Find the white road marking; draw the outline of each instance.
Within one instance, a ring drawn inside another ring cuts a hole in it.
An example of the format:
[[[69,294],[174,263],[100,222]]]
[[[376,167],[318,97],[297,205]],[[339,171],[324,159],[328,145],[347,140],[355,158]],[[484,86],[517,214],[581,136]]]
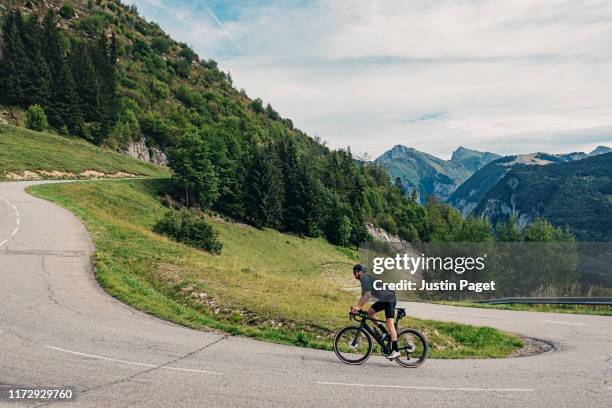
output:
[[[210,371],[191,369],[174,367],[154,365],[152,364],[142,363],[118,359],[83,353],[52,346],[46,344],[45,347],[53,350],[67,353],[96,359],[109,361],[121,363],[146,367],[179,371],[196,373],[203,374],[219,375],[223,375],[223,373]]]
[[[457,391],[500,392],[533,392],[535,389],[523,388],[476,388],[454,387],[426,387],[410,386],[388,385],[367,384],[349,383],[327,382],[316,382],[317,384],[359,387],[388,388],[399,389],[418,390],[441,391]]]
[[[563,324],[581,326],[588,326],[587,324],[577,323],[561,321],[547,320],[538,320],[541,322],[557,324]]]
[[[9,201],[5,198],[0,196],[0,199],[6,203],[6,204],[11,206],[14,211],[16,215],[16,226],[12,233],[11,232],[11,237],[14,237],[17,233],[19,229],[20,221],[20,214],[16,206]],[[0,243],[0,247],[7,243],[8,239],[5,240],[1,242]]]

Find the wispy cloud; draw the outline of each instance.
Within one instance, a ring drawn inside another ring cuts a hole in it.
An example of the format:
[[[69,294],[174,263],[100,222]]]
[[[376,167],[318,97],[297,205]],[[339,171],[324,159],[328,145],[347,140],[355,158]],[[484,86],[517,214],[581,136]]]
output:
[[[402,121],[405,123],[412,123],[425,121],[436,120],[442,118],[446,116],[446,112],[432,112],[430,113],[422,114],[415,117],[411,117]]]
[[[262,97],[309,134],[318,134],[336,148],[350,145],[355,152],[378,154],[398,142],[439,155],[448,155],[458,145],[507,153],[534,151],[558,152],[591,148],[598,144],[612,145],[612,49],[612,2],[597,0],[556,1],[540,0],[441,1],[417,0],[402,2],[391,0],[374,0],[366,2],[313,0],[220,1],[210,0],[201,8],[202,1],[135,0],[144,15],[156,20],[180,40],[192,44],[202,57],[217,59],[223,69],[231,71],[234,81],[251,95]],[[180,20],[151,3],[191,10]],[[214,16],[224,16],[223,22]]]
[[[202,3],[205,9],[209,15],[217,24],[238,50],[242,53],[244,52],[244,51],[230,33],[225,26],[219,19],[217,16],[204,0],[202,0]]]

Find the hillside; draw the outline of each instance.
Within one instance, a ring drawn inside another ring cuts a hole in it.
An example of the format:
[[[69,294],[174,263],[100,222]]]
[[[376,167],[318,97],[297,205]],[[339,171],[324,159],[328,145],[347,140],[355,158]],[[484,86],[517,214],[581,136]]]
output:
[[[332,243],[355,246],[368,238],[365,222],[385,226],[406,239],[420,239],[424,234],[425,212],[395,188],[383,170],[371,163],[356,163],[349,150],[334,151],[294,127],[291,120],[283,117],[268,103],[248,97],[245,91],[235,89],[230,75],[219,70],[215,61],[202,59],[186,44],[173,40],[156,25],[140,17],[134,6],[127,6],[116,0],[72,2],[49,0],[44,2],[16,1],[2,7],[2,58],[0,62],[0,102],[8,107],[44,111],[52,128],[62,134],[75,135],[98,145],[131,152],[145,158],[152,151],[166,154],[174,183],[170,195],[187,206],[213,211],[260,228],[267,227],[311,237],[325,236]]]
[[[513,168],[492,188],[486,194],[474,210],[475,214],[489,217],[493,223],[505,220],[509,214],[514,213],[520,226],[524,226],[537,218],[545,218],[554,225],[562,227],[569,226],[578,240],[612,242],[612,152],[593,156],[577,161],[539,166],[518,166]]]
[[[73,178],[88,178],[102,176],[128,176],[135,175],[142,176],[165,177],[169,175],[167,169],[131,158],[111,150],[95,146],[79,138],[58,136],[50,133],[33,131],[8,125],[0,125],[0,179]]]
[[[475,172],[491,161],[500,157],[493,153],[476,151],[460,147],[454,151],[450,160],[446,161],[415,149],[397,145],[376,159],[375,163],[382,165],[394,181],[398,176],[408,192],[416,188],[421,202],[425,202],[428,196],[434,196],[445,201],[456,188]]]
[[[347,289],[358,285],[350,273],[351,267],[358,259],[357,251],[331,245],[323,239],[302,238],[268,229],[260,229],[214,217],[205,217],[218,232],[224,248],[220,255],[214,255],[178,243],[154,233],[151,228],[167,210],[159,199],[168,192],[169,180],[128,180],[123,181],[73,183],[40,185],[30,189],[33,194],[53,201],[79,215],[92,236],[96,249],[95,263],[97,280],[113,296],[146,312],[189,327],[219,329],[231,334],[308,347],[330,349],[335,331],[347,322],[348,308],[355,302],[356,292]],[[431,358],[477,358],[506,356],[522,345],[517,337],[490,328],[409,318],[405,324],[423,331],[428,336]]]
[[[508,156],[503,157],[491,162],[477,171],[454,191],[449,197],[447,202],[460,211],[464,217],[469,216],[486,194],[493,187],[512,169],[517,166],[548,165],[546,164],[569,162],[597,155],[605,152],[612,151],[611,148],[600,146],[589,153],[577,152],[573,153],[556,155],[544,153],[538,153]]]
[[[140,17],[135,6],[127,6],[116,0],[82,1],[47,0],[43,2],[17,0],[0,7],[0,18],[5,22],[0,37],[3,41],[0,87],[0,99],[8,105],[28,106],[36,102],[44,107],[52,125],[96,142],[114,147],[126,147],[132,142],[144,140],[146,144],[166,150],[180,138],[187,127],[230,120],[244,132],[257,139],[270,135],[276,137],[291,135],[315,150],[323,147],[293,127],[291,120],[282,118],[271,106],[249,98],[244,91],[235,89],[230,75],[219,70],[215,61],[202,59],[186,44],[172,40],[159,26]],[[23,21],[15,21],[11,13],[18,9]]]

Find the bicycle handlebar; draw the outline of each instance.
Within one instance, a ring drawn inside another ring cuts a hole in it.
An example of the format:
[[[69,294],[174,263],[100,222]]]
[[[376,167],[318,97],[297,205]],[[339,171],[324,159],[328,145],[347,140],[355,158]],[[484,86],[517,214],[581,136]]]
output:
[[[386,323],[386,321],[376,319],[368,316],[368,315],[365,311],[361,310],[360,309],[357,313],[353,313],[352,310],[349,313],[349,319],[353,319],[359,322],[364,321],[362,320],[367,319],[374,322],[381,323]],[[356,318],[360,316],[360,319]]]

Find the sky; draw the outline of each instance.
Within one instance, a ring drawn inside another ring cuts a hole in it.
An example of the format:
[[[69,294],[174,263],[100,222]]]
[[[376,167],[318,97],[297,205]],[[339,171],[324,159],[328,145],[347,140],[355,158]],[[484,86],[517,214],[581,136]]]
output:
[[[612,1],[522,0],[310,0],[184,0],[133,0],[143,17],[156,22],[176,40],[190,44],[201,58],[217,60],[221,69],[231,73],[236,88],[244,88],[251,98],[260,97],[310,136],[318,136],[333,148],[350,147],[355,154],[374,158],[398,143],[448,159],[453,150],[459,146],[505,154],[588,151],[599,145],[612,146]]]

